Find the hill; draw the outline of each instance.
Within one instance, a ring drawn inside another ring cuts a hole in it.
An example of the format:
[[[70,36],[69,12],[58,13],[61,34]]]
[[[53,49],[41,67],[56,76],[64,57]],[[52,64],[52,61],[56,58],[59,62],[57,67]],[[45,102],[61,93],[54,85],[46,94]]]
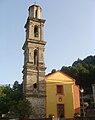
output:
[[[82,60],[78,58],[78,60],[73,63],[72,66],[67,66],[69,67],[63,66],[61,69],[61,71],[74,78],[75,80],[76,78],[76,84],[77,84],[81,87],[79,88],[83,88],[85,90],[85,94],[91,94],[92,92],[92,84],[95,84],[95,55],[93,56],[89,55],[91,56],[88,56]]]

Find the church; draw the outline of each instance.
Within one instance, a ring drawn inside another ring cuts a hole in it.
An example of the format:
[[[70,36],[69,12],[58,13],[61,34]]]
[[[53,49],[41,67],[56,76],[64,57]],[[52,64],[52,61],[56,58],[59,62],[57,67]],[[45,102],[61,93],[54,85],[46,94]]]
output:
[[[62,111],[65,118],[72,118],[75,112],[77,105],[77,112],[80,112],[79,90],[79,87],[75,85],[75,80],[59,72],[55,72],[53,78],[55,75],[55,79],[54,77],[53,80],[49,81],[49,84],[53,83],[54,86],[49,88],[48,84],[47,80],[48,81],[49,76],[45,76],[45,68],[46,70],[44,59],[44,53],[46,42],[44,39],[44,27],[45,21],[41,16],[42,12],[42,8],[38,5],[34,4],[33,5],[29,7],[28,11],[29,11],[28,17],[25,25],[26,35],[25,41],[23,47],[24,54],[24,58],[23,75],[23,90],[25,98],[29,100],[33,108],[33,111],[34,113],[32,117],[35,118],[42,118],[49,117],[50,114],[52,114],[58,118],[60,113],[60,112],[57,111],[62,108],[63,109],[64,107],[64,110]],[[69,111],[64,102],[66,101],[66,104],[70,104],[71,108],[70,110],[72,111],[70,114],[65,112]],[[56,95],[55,93],[57,88],[58,90],[57,91],[59,95],[59,97],[55,97]],[[73,86],[76,86],[76,93],[74,89],[75,87]],[[64,97],[64,92],[65,92],[66,97]],[[58,98],[59,102],[57,104],[57,100]],[[64,84],[64,78],[66,78]],[[64,86],[65,88],[64,90],[62,86]],[[53,96],[56,99],[52,99]],[[66,89],[66,85],[68,86],[69,85]],[[52,102],[49,100],[53,100]],[[62,90],[65,91],[63,92],[62,92]],[[78,95],[77,96],[77,97],[74,96]],[[71,102],[68,101],[71,100]],[[59,84],[54,84],[57,83]],[[67,96],[70,95],[69,97]],[[61,79],[61,83],[60,81]]]

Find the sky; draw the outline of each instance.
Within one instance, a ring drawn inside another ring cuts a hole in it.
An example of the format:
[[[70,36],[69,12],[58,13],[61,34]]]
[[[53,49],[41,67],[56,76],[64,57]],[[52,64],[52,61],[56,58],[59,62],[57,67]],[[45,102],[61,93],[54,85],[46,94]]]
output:
[[[35,3],[42,7],[42,18],[46,20],[44,30],[44,39],[47,43],[45,47],[45,51],[44,55],[45,59],[46,73],[47,75],[53,69],[60,70],[62,66],[71,66],[73,62],[77,60],[78,58],[83,59],[90,55],[95,55],[95,24],[95,0],[43,0],[0,0],[0,69],[1,67],[0,74],[0,85],[11,84],[15,83],[13,82],[18,80],[21,84],[23,75],[22,73],[24,61],[24,57],[22,47],[25,41],[25,31],[24,26],[26,22],[28,15],[28,7]]]

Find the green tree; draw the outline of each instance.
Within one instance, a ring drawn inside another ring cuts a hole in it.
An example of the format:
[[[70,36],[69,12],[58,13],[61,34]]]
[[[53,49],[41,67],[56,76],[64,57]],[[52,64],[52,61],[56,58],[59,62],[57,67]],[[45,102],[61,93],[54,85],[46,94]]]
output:
[[[11,90],[10,86],[1,86],[0,89],[0,111],[3,113],[7,113],[9,111],[10,105],[10,101],[11,97],[7,96],[9,95],[7,94],[11,92]]]
[[[74,78],[75,80],[76,78],[76,82],[80,87],[81,89],[81,87],[84,88],[85,92],[85,94],[91,94],[92,92],[92,84],[95,84],[95,56],[90,56],[86,57],[86,58],[82,60],[78,58],[78,60],[73,63],[72,66],[66,67],[67,66],[63,66],[61,69],[61,71]]]
[[[8,113],[8,111],[15,111],[17,109],[17,105],[20,99],[21,100],[23,98],[22,89],[22,84],[20,84],[16,81],[15,81],[13,86],[11,89],[10,85],[6,86],[0,86],[0,111],[3,113]]]
[[[32,115],[33,110],[32,112],[33,109],[30,102],[26,99],[22,99],[24,100],[20,100],[17,106],[17,112],[16,112],[20,119],[29,118],[30,115]]]

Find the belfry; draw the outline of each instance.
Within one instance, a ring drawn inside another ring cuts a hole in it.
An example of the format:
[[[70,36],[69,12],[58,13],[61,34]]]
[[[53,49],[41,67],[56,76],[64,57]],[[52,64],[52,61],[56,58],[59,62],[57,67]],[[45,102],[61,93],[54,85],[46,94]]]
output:
[[[35,116],[40,118],[45,117],[45,97],[46,99],[45,90],[45,81],[44,83],[45,75],[45,69],[46,69],[44,61],[44,51],[46,42],[44,40],[44,26],[45,20],[41,18],[41,15],[42,11],[41,7],[35,4],[29,7],[29,13],[26,24],[25,23],[26,35],[25,42],[23,46],[24,54],[24,58],[23,75],[23,90],[25,98],[29,100],[31,102],[34,112],[34,119],[35,117]]]

